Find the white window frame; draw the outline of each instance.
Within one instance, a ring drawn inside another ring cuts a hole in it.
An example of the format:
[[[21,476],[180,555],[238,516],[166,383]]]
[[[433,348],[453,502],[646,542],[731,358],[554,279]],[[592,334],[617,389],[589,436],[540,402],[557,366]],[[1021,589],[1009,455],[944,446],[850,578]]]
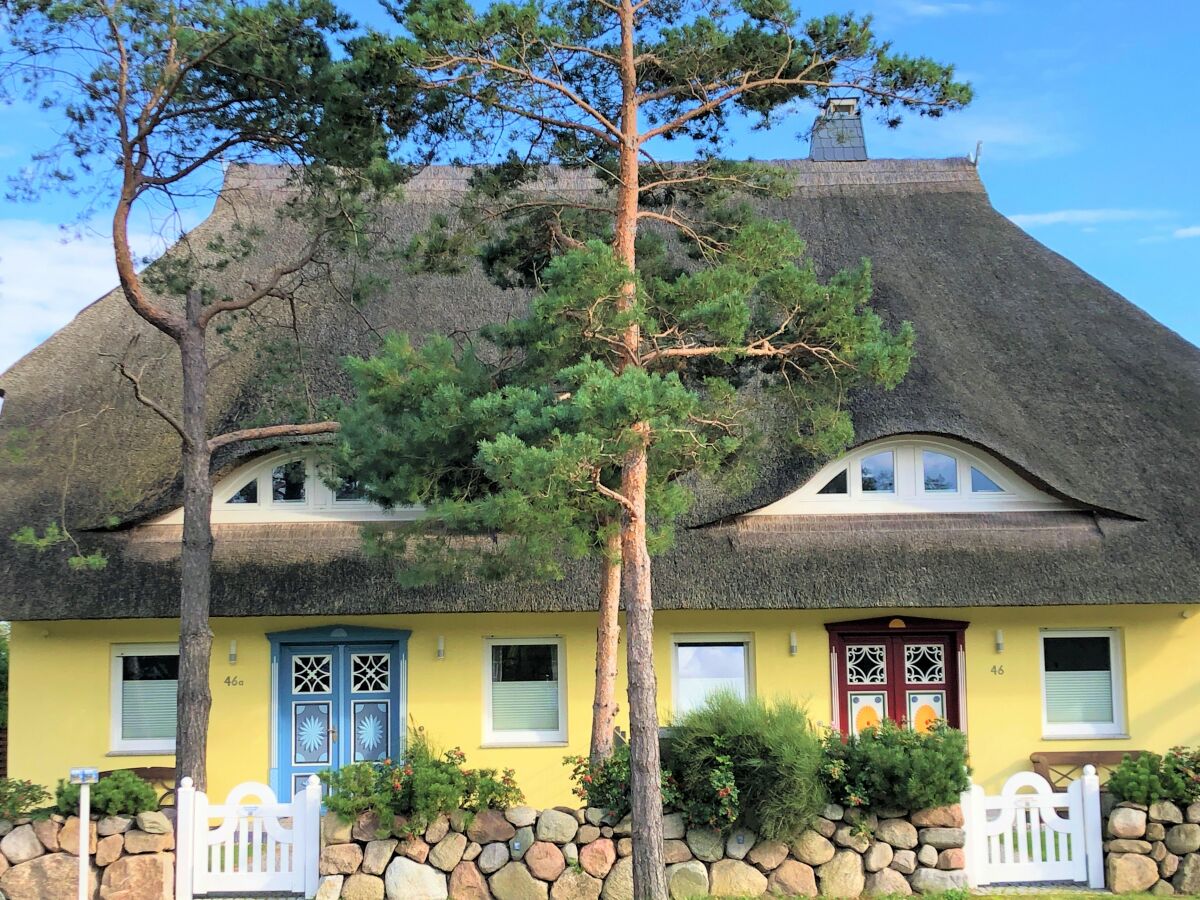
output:
[[[175,738],[165,739],[125,739],[122,735],[123,691],[123,660],[125,656],[179,656],[179,645],[172,643],[129,643],[112,645],[110,655],[110,752],[129,754],[162,755],[174,754],[176,747]]]
[[[1128,737],[1125,704],[1125,676],[1122,635],[1120,629],[1113,628],[1099,629],[1064,629],[1044,628],[1039,630],[1038,640],[1041,699],[1042,734],[1044,739],[1120,739]],[[1079,638],[1083,637],[1101,637],[1109,639],[1110,666],[1112,689],[1113,722],[1109,723],[1049,723],[1047,712],[1045,648],[1045,638]]]
[[[889,438],[865,444],[824,466],[802,487],[781,499],[747,514],[776,516],[923,513],[977,513],[1015,511],[1049,511],[1078,508],[1035,487],[1008,466],[975,447],[953,439],[931,436],[910,435],[902,438]],[[957,460],[957,486],[955,490],[925,491],[922,452],[926,450],[949,455]],[[894,488],[889,492],[868,492],[861,489],[861,464],[864,459],[887,450],[893,452]],[[971,486],[971,468],[976,468],[1000,487],[1002,492],[972,491]],[[844,469],[847,474],[847,494],[820,494],[821,489]]]
[[[679,665],[678,650],[680,645],[711,644],[742,644],[745,649],[745,681],[747,699],[755,696],[756,692],[754,676],[755,670],[753,634],[747,633],[680,633],[671,635],[671,658],[672,710],[674,715],[681,715],[678,703],[679,695]]]
[[[565,641],[561,636],[545,637],[487,637],[483,643],[483,686],[484,704],[482,730],[484,747],[496,747],[565,745],[568,739],[567,716],[567,695]],[[498,731],[492,728],[492,651],[494,647],[513,645],[546,645],[557,647],[559,729],[555,730]]]

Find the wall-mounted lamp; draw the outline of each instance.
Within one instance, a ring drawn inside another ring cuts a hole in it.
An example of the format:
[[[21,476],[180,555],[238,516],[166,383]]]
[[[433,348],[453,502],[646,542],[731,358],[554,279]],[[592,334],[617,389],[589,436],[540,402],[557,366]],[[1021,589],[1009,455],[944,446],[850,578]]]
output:
[[[1004,633],[1002,629],[996,629],[995,634],[995,649],[997,653],[1004,653]]]
[[[789,655],[796,656],[798,652],[798,647],[797,632],[793,630],[789,635]]]
[[[444,636],[438,635],[437,641],[436,658],[439,660],[445,660],[445,643]]]
[[[235,639],[230,641],[228,657],[229,663],[232,665],[237,663],[237,641]]]
[[[1189,618],[1193,615],[1193,611],[1190,609],[1184,609],[1181,613],[1181,617],[1185,619]]]

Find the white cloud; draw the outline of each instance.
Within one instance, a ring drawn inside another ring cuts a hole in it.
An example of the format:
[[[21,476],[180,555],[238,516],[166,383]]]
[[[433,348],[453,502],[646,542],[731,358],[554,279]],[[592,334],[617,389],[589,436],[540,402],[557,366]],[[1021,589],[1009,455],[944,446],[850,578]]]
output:
[[[1200,224],[1193,226],[1189,226],[1176,229],[1172,232],[1171,236],[1176,239],[1200,238]]]
[[[950,15],[961,14],[974,14],[994,11],[995,4],[989,3],[943,2],[920,2],[920,0],[908,0],[899,4],[900,11],[913,18],[938,18]]]
[[[1167,211],[1153,209],[1093,208],[1091,209],[1066,209],[1043,212],[1010,215],[1009,219],[1020,227],[1029,228],[1058,225],[1093,226],[1120,222],[1143,221],[1158,219],[1171,214]]]

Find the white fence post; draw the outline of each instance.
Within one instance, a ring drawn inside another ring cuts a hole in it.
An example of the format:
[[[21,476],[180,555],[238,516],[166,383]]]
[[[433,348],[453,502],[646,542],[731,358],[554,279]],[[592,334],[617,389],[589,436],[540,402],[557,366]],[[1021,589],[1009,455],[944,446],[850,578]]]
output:
[[[1089,764],[1084,767],[1082,779],[1082,803],[1084,823],[1084,841],[1087,864],[1088,887],[1094,889],[1103,889],[1105,885],[1102,826],[1099,800],[1100,786],[1096,768]]]
[[[971,783],[967,790],[961,793],[960,800],[964,820],[965,834],[964,852],[968,885],[973,888],[978,886],[980,875],[983,870],[980,853],[986,854],[986,838],[984,833],[983,824],[986,819],[983,788],[977,784]]]
[[[314,775],[310,775],[305,786],[303,802],[303,831],[298,837],[303,850],[304,893],[307,898],[316,895],[319,884],[320,833],[321,819],[320,815],[321,797],[320,780]]]
[[[175,900],[193,900],[192,875],[194,865],[195,797],[194,779],[184,776],[175,792],[176,816],[175,888]]]

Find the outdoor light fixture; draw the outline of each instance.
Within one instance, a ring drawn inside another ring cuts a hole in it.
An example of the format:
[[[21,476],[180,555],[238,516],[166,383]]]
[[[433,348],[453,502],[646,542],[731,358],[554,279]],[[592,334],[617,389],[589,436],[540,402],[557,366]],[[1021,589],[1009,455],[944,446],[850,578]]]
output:
[[[1003,653],[1004,649],[1004,633],[1002,629],[996,629],[995,634],[995,649],[997,653]]]
[[[444,636],[439,635],[437,639],[437,643],[436,658],[439,660],[445,660],[445,643]]]
[[[235,639],[230,641],[228,659],[230,664],[232,665],[237,663],[237,641]]]
[[[794,630],[790,632],[789,639],[789,655],[796,656],[798,652],[798,647],[797,632]]]

